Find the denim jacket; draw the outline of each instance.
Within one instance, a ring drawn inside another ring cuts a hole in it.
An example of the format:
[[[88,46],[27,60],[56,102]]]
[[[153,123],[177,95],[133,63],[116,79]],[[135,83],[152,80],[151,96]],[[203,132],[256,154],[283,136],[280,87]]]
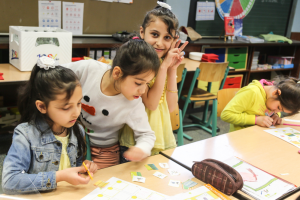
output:
[[[4,161],[2,177],[2,187],[5,194],[29,193],[34,192],[52,190],[56,188],[56,172],[59,168],[62,146],[61,142],[57,140],[46,122],[38,119],[35,124],[23,123],[17,126],[14,131],[13,140],[12,144]],[[82,156],[78,156],[77,150],[78,146],[77,139],[72,130],[69,137],[69,143],[66,150],[70,160],[71,167],[82,166]],[[84,129],[79,124],[82,134],[84,134]]]

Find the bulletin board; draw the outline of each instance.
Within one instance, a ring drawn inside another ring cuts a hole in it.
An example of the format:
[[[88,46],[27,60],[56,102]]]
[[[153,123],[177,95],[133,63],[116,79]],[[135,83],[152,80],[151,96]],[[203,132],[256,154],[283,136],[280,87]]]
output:
[[[251,10],[247,16],[243,20],[243,35],[247,35],[258,36],[261,34],[267,34],[272,31],[275,34],[282,35],[286,35],[287,28],[291,11],[291,8],[293,4],[293,0],[256,0]],[[197,6],[197,0],[191,0],[189,16],[188,25],[194,28],[197,32],[203,36],[218,36],[221,34],[224,27],[224,21],[220,17],[216,9],[214,20],[210,21],[195,21],[196,10]],[[237,0],[219,0],[222,2],[226,1],[230,3]],[[209,2],[215,2],[215,0],[207,0]],[[198,0],[204,3],[206,0]],[[247,0],[238,0],[242,2]]]
[[[155,8],[157,0],[133,0],[133,4],[115,3],[117,2],[112,3],[93,0],[72,0],[74,1],[65,0],[65,2],[71,2],[84,3],[83,33],[84,34],[111,34],[120,31],[127,30],[128,32],[137,31],[142,23],[146,12]],[[9,33],[9,26],[38,26],[38,0],[0,0],[0,33]]]

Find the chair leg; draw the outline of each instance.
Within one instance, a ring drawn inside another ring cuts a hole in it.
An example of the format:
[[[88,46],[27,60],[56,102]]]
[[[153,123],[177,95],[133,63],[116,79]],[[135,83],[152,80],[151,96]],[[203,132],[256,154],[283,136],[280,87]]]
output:
[[[203,113],[203,115],[202,122],[205,123],[206,123],[207,116],[209,104],[209,101],[205,101],[205,109]]]
[[[182,113],[182,121],[184,119],[188,105],[189,105],[190,101],[189,99],[185,99],[184,105]]]
[[[214,99],[213,101],[212,116],[212,137],[216,136],[217,122],[217,99]]]
[[[180,109],[179,111],[179,121],[180,125],[179,128],[177,132],[177,136],[178,146],[182,146],[184,143],[183,136],[183,132],[182,117],[182,113]]]

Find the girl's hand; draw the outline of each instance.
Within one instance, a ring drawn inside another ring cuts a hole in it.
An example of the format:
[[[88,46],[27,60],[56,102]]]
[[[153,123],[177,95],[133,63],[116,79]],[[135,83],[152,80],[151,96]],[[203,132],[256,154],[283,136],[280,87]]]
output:
[[[175,60],[174,62],[170,67],[170,69],[177,69],[177,68],[181,63],[184,58],[185,52],[183,51],[186,46],[188,43],[188,41],[186,41],[179,49],[179,59]],[[178,48],[179,44],[180,46],[181,40],[178,40],[177,44],[176,42],[175,48]]]
[[[61,170],[56,172],[56,182],[65,181],[73,185],[86,184],[90,181],[90,177],[88,176],[82,176],[81,173],[85,173],[86,171],[83,165],[79,167],[67,168],[68,169]],[[93,173],[90,174],[93,176]]]
[[[256,119],[256,125],[258,125],[262,127],[270,127],[272,125],[273,121],[273,119],[271,117],[267,116],[257,116]]]
[[[133,146],[129,148],[123,155],[124,158],[130,161],[134,161],[134,162],[143,160],[145,158],[149,156],[143,152],[140,148]]]
[[[84,162],[86,166],[91,173],[95,173],[97,170],[98,169],[97,164],[94,163],[94,162],[87,160],[84,161]]]
[[[276,124],[279,125],[282,123],[282,119],[275,113],[270,117],[273,119],[273,123],[271,124],[276,125]]]
[[[178,37],[176,37],[172,43],[170,48],[163,62],[163,64],[167,66],[167,68],[172,67],[175,65],[177,65],[178,66],[174,68],[177,68],[183,59],[182,56],[183,58],[184,53],[182,51],[188,43],[189,42],[185,42],[180,48],[178,48],[180,44],[181,40],[178,40],[177,42]]]

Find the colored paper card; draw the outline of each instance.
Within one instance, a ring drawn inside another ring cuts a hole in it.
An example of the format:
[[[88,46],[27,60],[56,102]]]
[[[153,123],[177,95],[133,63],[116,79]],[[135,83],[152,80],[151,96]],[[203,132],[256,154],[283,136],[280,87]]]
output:
[[[95,183],[94,184],[94,185],[99,187],[100,188],[104,188],[108,183],[109,182],[104,182],[100,180]]]
[[[131,172],[131,178],[133,178],[133,176],[142,176],[140,172]]]
[[[215,12],[215,2],[208,2],[198,1],[197,4],[196,17],[196,21],[213,20],[214,20]]]
[[[168,163],[159,163],[160,167],[165,168],[169,168],[169,167]]]
[[[168,185],[174,187],[179,187],[179,186],[181,182],[176,180],[170,180]]]
[[[158,168],[153,164],[146,164],[145,166],[149,171],[152,170],[158,170]]]
[[[166,177],[168,176],[160,172],[155,172],[153,175],[161,179],[165,178]]]
[[[133,176],[132,181],[138,182],[145,183],[145,177],[137,176]]]
[[[192,188],[193,187],[197,185],[198,183],[195,182],[189,179],[188,180],[182,183],[183,184],[183,188],[186,189]]]
[[[169,169],[168,170],[168,171],[171,175],[172,176],[180,175],[180,174],[177,170]]]

